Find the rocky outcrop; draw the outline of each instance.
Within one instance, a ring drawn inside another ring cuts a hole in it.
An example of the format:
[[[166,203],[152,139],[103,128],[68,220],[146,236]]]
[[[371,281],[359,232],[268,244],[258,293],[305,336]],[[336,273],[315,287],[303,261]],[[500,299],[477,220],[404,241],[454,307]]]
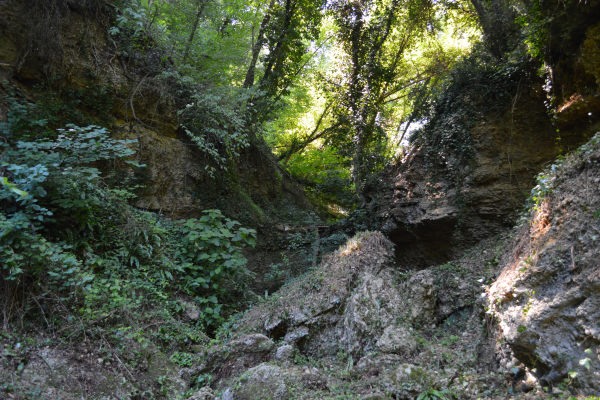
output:
[[[284,370],[276,366],[262,364],[249,370],[240,377],[236,382],[235,387],[225,390],[222,396],[222,400],[251,400],[262,399],[285,400],[289,398],[289,392],[286,383]]]
[[[485,101],[474,99],[460,99],[468,103],[464,107],[479,107],[479,118],[469,133],[473,154],[472,165],[462,167],[471,169],[459,191],[456,184],[444,178],[448,172],[443,159],[435,166],[425,159],[426,148],[412,148],[406,156],[384,172],[379,183],[372,185],[367,193],[371,201],[368,209],[374,228],[383,231],[395,244],[398,263],[405,268],[424,268],[456,258],[467,248],[484,238],[490,237],[514,225],[524,201],[535,184],[535,175],[560,154],[573,150],[591,138],[600,128],[600,98],[598,87],[600,56],[600,27],[597,23],[598,6],[590,10],[574,7],[583,25],[575,28],[566,23],[559,29],[572,29],[565,38],[569,45],[561,50],[557,59],[548,63],[549,82],[545,82],[532,73],[512,89],[511,98],[507,98],[500,111],[491,112],[487,110]],[[557,40],[554,46],[563,46],[564,42]]]
[[[208,374],[219,376],[222,380],[232,375],[235,376],[246,369],[259,364],[268,359],[275,348],[274,342],[267,337],[261,334],[246,335],[222,345],[214,346],[208,349],[204,349],[198,354],[201,358],[201,362],[191,368],[185,368],[180,371],[180,377],[189,382],[193,382],[195,378],[202,374]]]
[[[458,203],[456,188],[443,181],[431,183],[421,150],[415,149],[405,162],[397,164],[385,173],[386,180],[371,193],[374,199],[372,211],[379,221],[380,227],[396,245],[396,254],[399,264],[409,269],[416,266],[423,268],[458,257],[466,248],[483,239],[494,235],[513,225],[530,189],[534,186],[534,177],[546,164],[558,155],[558,144],[564,148],[575,148],[594,133],[595,125],[585,118],[583,126],[567,127],[567,121],[579,120],[579,112],[570,117],[565,117],[564,126],[559,125],[560,139],[557,143],[557,126],[553,126],[543,103],[545,96],[541,90],[521,94],[512,114],[509,110],[499,118],[486,121],[480,121],[471,132],[475,154],[474,168],[460,194],[464,198]],[[586,101],[582,98],[564,106],[558,114],[562,115],[571,112],[573,108],[582,107],[586,114],[600,115],[600,104]]]
[[[534,375],[546,385],[567,382],[588,395],[600,395],[600,326],[600,253],[598,245],[600,238],[600,133],[594,139],[542,174],[534,193],[537,199],[530,216],[523,224],[513,245],[508,248],[502,260],[503,272],[489,289],[489,312],[495,316],[501,333],[516,357]]]
[[[495,275],[496,262],[490,267],[490,261],[497,258],[503,238],[486,241],[472,251],[472,256],[456,262],[439,266],[429,270],[404,273],[395,268],[391,258],[393,251],[391,243],[379,232],[362,232],[351,239],[335,253],[326,257],[320,266],[285,286],[267,299],[235,318],[226,331],[228,339],[216,342],[198,356],[202,358],[194,367],[182,370],[182,377],[191,384],[200,376],[210,381],[221,399],[259,399],[267,388],[281,398],[311,399],[332,397],[335,393],[362,398],[394,398],[413,399],[424,393],[444,395],[444,390],[451,390],[462,399],[472,398],[504,383],[502,376],[488,375],[500,371],[495,352],[496,341],[486,335],[485,316],[481,294],[481,285]]]
[[[390,261],[393,246],[382,234],[374,232],[367,232],[359,234],[335,253],[326,257],[318,269],[287,286],[263,305],[251,309],[238,324],[243,331],[260,332],[296,345],[308,354],[335,354],[341,349],[353,354],[366,349],[374,349],[378,338],[386,327],[394,323],[399,316],[403,314],[401,294],[395,287]]]
[[[212,161],[181,131],[176,97],[171,90],[171,83],[156,77],[162,68],[170,68],[158,60],[141,60],[122,54],[108,33],[113,9],[102,4],[66,0],[44,8],[40,3],[10,0],[0,2],[0,123],[5,121],[10,105],[7,99],[15,97],[21,102],[38,103],[43,96],[33,88],[52,77],[53,87],[60,93],[95,86],[101,88],[113,105],[109,113],[114,122],[108,129],[117,138],[138,139],[137,155],[139,163],[147,166],[136,171],[128,170],[120,171],[125,175],[136,178],[136,184],[140,186],[135,203],[137,207],[161,213],[174,219],[195,217],[206,209],[216,208],[256,226],[274,213],[275,209],[281,212],[293,210],[301,214],[313,211],[301,189],[275,161],[269,149],[257,142],[247,147],[225,172],[219,169],[211,175]],[[98,113],[94,105],[78,111],[95,118]]]

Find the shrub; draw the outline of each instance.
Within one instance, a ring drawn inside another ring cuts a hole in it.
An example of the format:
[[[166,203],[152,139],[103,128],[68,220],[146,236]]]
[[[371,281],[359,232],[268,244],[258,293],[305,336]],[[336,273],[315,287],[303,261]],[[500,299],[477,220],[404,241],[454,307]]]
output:
[[[106,165],[119,166],[128,174],[134,169],[143,167],[133,160],[135,140],[111,140],[106,129],[95,126],[82,128],[71,124],[53,140],[29,138],[23,132],[30,124],[16,124],[13,118],[0,126],[0,135],[7,140],[0,145],[0,274],[4,290],[0,297],[0,304],[10,317],[11,310],[19,310],[20,319],[41,323],[51,332],[68,329],[71,335],[91,333],[100,322],[119,339],[124,335],[144,343],[152,339],[164,345],[175,348],[205,339],[204,329],[222,323],[223,303],[233,299],[244,290],[249,276],[241,251],[244,246],[254,246],[256,231],[239,227],[238,222],[226,218],[217,210],[207,210],[201,218],[175,222],[153,213],[138,210],[126,202],[134,196],[130,187],[113,188],[106,184],[113,173]],[[202,312],[196,323],[182,324],[179,315],[185,308],[178,298],[190,296]],[[21,121],[32,117],[19,108]],[[160,327],[153,330],[143,329],[147,325]]]

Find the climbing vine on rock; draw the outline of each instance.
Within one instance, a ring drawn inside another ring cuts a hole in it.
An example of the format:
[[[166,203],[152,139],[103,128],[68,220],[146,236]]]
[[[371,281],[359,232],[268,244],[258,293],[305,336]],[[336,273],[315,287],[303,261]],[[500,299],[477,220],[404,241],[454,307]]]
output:
[[[515,96],[520,81],[529,77],[533,69],[533,61],[527,57],[515,62],[506,62],[496,63],[484,53],[475,53],[462,61],[449,75],[443,85],[415,110],[413,117],[425,122],[424,126],[415,132],[410,139],[413,145],[420,147],[425,160],[425,168],[434,183],[442,181],[456,190],[455,202],[462,207],[466,206],[467,200],[463,194],[463,189],[469,184],[468,179],[474,165],[475,153],[472,130],[484,115],[500,115],[510,108],[510,99]],[[432,193],[440,190],[431,186]]]

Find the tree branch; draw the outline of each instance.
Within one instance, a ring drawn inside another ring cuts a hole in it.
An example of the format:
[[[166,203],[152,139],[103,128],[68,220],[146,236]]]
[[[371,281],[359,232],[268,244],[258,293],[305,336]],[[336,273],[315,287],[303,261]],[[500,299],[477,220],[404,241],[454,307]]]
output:
[[[321,136],[317,135],[319,137],[313,137],[318,130],[324,118],[333,104],[332,100],[327,105],[325,109],[321,114],[314,129],[302,143],[299,147],[299,150],[303,149],[309,144]],[[288,151],[279,157],[278,161],[285,159],[284,165],[286,165],[289,158],[294,152],[294,148],[296,147],[296,143],[294,142]]]

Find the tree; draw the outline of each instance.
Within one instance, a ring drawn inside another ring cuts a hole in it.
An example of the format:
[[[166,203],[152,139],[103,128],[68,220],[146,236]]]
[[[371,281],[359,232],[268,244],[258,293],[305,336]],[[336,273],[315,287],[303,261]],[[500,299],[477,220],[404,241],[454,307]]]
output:
[[[284,95],[288,94],[296,78],[306,64],[306,59],[310,58],[309,45],[318,39],[320,30],[324,0],[317,1],[311,0],[271,0],[264,14],[258,33],[257,38],[252,47],[252,54],[244,82],[244,88],[252,88],[255,84],[259,55],[263,54],[261,65],[263,69],[258,86],[259,92],[251,100],[253,113],[251,117],[254,124],[259,124],[269,118],[275,109],[275,105]]]
[[[367,154],[368,148],[381,149],[382,142],[387,140],[384,130],[385,117],[383,108],[389,98],[427,78],[421,74],[409,77],[402,74],[403,58],[406,51],[411,48],[422,33],[427,31],[427,24],[434,25],[432,14],[433,6],[426,0],[397,0],[372,2],[363,0],[338,0],[331,3],[330,10],[335,20],[340,54],[339,73],[337,78],[327,80],[326,85],[335,100],[336,123],[342,128],[337,131],[337,143],[351,143],[352,165],[352,177],[357,193],[364,207],[367,201],[363,194],[364,172],[368,156],[374,157],[374,153]]]
[[[189,53],[190,48],[193,42],[194,38],[196,32],[203,12],[205,7],[208,0],[199,0],[197,4],[197,9],[198,9],[195,21],[191,30],[189,39],[185,49],[183,57],[182,64],[186,64]]]
[[[515,22],[516,15],[511,9],[509,3],[505,0],[470,0],[477,14],[480,26],[483,31],[486,46],[496,60],[501,60],[506,52],[510,50],[510,39],[517,29]]]

